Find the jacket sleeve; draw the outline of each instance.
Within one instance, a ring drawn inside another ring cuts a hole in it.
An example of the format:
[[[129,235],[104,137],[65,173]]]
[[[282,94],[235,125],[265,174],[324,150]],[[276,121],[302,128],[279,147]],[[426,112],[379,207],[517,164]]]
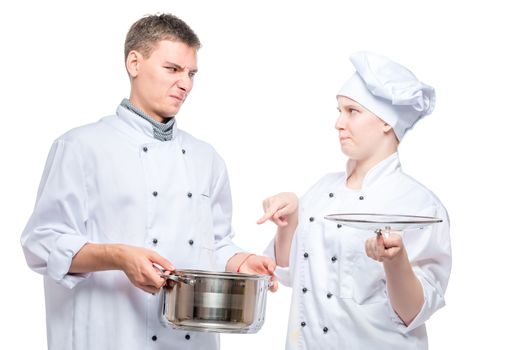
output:
[[[49,277],[64,286],[72,288],[79,282],[89,274],[68,274],[73,256],[87,243],[85,223],[87,219],[87,198],[85,186],[85,179],[80,156],[69,143],[60,139],[54,142],[48,156],[39,188],[34,210],[21,236],[21,243],[27,263],[32,270]]]
[[[445,208],[441,205],[437,205],[424,211],[419,215],[435,216],[443,219],[443,222],[428,227],[422,231],[417,230],[404,232],[404,241],[413,270],[422,285],[424,301],[420,311],[413,321],[406,327],[390,305],[390,314],[398,329],[403,333],[407,333],[416,328],[422,325],[430,318],[432,314],[445,305],[444,295],[448,282],[451,270],[451,245],[449,231],[449,219]]]
[[[223,160],[219,158],[214,170],[217,175],[213,188],[210,194],[211,200],[211,207],[213,219],[214,245],[215,255],[217,268],[224,272],[228,261],[235,254],[244,251],[232,242],[234,235],[231,223],[232,217],[232,203],[231,194],[227,171]]]
[[[290,249],[289,262],[289,266],[285,267],[277,266],[274,273],[277,278],[279,282],[288,287],[292,287],[294,278],[294,268],[296,256],[296,240],[294,235]],[[264,251],[263,255],[267,256],[276,261],[275,250],[275,236],[270,242]]]

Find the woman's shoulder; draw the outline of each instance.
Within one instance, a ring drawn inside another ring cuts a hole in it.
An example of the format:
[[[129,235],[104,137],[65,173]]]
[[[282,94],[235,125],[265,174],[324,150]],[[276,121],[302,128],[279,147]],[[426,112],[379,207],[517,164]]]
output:
[[[304,196],[305,197],[316,194],[316,193],[321,192],[335,188],[339,184],[344,182],[346,176],[345,172],[334,172],[332,173],[328,173],[323,176],[312,186],[309,189]]]
[[[442,203],[438,196],[430,189],[413,177],[401,171],[396,174],[397,189],[405,191],[407,196],[413,199],[421,200],[427,203],[432,203],[434,206],[443,207]]]

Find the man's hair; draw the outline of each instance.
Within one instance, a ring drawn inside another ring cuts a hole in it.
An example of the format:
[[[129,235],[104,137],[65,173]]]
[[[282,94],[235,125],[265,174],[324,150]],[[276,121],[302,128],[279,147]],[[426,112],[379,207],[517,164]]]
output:
[[[157,15],[149,15],[142,18],[135,22],[128,31],[125,42],[125,60],[131,50],[135,50],[141,53],[145,58],[149,57],[155,45],[162,40],[168,40],[182,42],[192,48],[199,49],[201,45],[197,36],[187,24],[176,16],[169,14],[161,14]]]

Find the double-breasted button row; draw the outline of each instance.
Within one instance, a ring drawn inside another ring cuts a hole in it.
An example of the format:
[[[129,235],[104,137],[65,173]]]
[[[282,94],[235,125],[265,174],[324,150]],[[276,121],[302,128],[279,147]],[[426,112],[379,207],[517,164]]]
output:
[[[159,243],[157,242],[159,242],[157,238],[153,238],[152,241],[152,243],[155,245]],[[189,239],[188,242],[189,245],[193,245],[194,244],[194,240],[193,239]]]
[[[152,194],[154,197],[157,197],[159,193],[157,192],[159,191],[153,191]],[[193,194],[190,192],[188,192],[187,195],[188,198],[192,198]]]
[[[324,328],[322,329],[324,333],[327,333],[329,331],[328,327],[324,326],[326,327],[322,327]],[[306,322],[302,321],[300,325],[302,326],[300,327],[305,327],[307,325]]]
[[[142,149],[143,152],[146,153],[148,152],[149,148],[147,146],[143,146]],[[182,154],[186,154],[186,150],[184,149],[181,150]]]
[[[187,340],[190,340],[191,338],[190,334],[186,334],[184,338]],[[151,337],[152,341],[157,341],[158,337],[155,335],[154,335]]]

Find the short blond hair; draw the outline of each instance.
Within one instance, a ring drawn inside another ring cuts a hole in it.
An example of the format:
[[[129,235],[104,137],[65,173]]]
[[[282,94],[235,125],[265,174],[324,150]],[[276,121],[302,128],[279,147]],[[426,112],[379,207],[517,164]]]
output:
[[[125,60],[131,51],[135,50],[141,53],[144,57],[148,58],[156,43],[162,40],[169,40],[182,42],[193,48],[198,50],[201,45],[199,39],[192,29],[182,20],[171,14],[160,14],[156,15],[149,15],[142,18],[135,22],[130,28],[127,34],[125,42]]]

